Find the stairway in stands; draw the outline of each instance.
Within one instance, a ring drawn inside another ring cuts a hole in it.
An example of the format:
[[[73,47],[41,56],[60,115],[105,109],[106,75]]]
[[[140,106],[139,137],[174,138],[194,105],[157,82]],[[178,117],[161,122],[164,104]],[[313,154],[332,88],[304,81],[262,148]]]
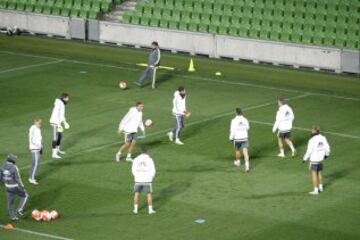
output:
[[[113,10],[105,14],[104,13],[103,20],[113,22],[122,22],[122,18],[123,14],[127,11],[131,11],[135,10],[135,9],[137,2],[136,0],[129,0],[117,5],[113,8]]]

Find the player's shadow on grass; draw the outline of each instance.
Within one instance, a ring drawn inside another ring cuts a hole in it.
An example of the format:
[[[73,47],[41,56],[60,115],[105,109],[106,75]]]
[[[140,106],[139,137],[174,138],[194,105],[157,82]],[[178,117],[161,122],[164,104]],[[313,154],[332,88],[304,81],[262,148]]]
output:
[[[293,196],[304,196],[304,192],[282,192],[280,193],[262,194],[254,194],[250,196],[243,197],[244,199],[251,200],[258,200],[270,198],[279,198]]]
[[[159,191],[154,194],[153,202],[155,203],[157,209],[159,209],[163,206],[169,201],[177,195],[178,195],[184,192],[191,187],[191,183],[189,182],[176,182],[178,183],[173,183],[159,190]],[[140,209],[146,208],[146,205],[143,205]]]
[[[66,187],[66,183],[61,185],[54,188],[50,188],[49,190],[45,191],[38,192],[37,194],[33,195],[29,198],[29,201],[27,209],[33,209],[46,208],[52,205],[56,199],[60,196],[61,196],[63,189],[67,188]]]
[[[326,186],[327,187],[331,186],[333,183],[339,179],[346,177],[351,171],[349,168],[347,169],[338,170],[328,175],[325,174],[324,179],[325,177],[325,182],[324,182]]]

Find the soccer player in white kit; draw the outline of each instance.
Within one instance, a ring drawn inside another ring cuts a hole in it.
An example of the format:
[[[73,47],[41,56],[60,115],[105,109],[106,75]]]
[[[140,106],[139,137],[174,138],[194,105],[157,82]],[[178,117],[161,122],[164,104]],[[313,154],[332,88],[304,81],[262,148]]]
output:
[[[306,153],[303,158],[303,162],[310,160],[309,168],[311,172],[312,177],[312,181],[314,190],[308,193],[312,195],[316,195],[323,191],[322,174],[323,166],[322,161],[327,158],[330,154],[330,147],[326,138],[326,137],[320,134],[320,127],[313,127],[311,132],[312,136],[308,143],[307,149]]]
[[[37,169],[39,165],[43,149],[42,140],[41,128],[42,126],[42,120],[40,119],[36,119],[35,121],[34,119],[34,124],[30,127],[29,132],[29,148],[31,152],[32,156],[32,164],[30,169],[30,173],[28,181],[32,184],[37,185],[38,183],[35,177]]]
[[[231,123],[229,140],[233,142],[235,150],[235,158],[234,165],[240,167],[240,163],[241,151],[242,150],[244,156],[245,164],[245,171],[248,172],[250,171],[250,166],[248,150],[249,145],[248,138],[248,131],[250,127],[248,120],[243,116],[242,111],[240,108],[236,108],[235,113],[236,111],[236,117],[232,119]]]
[[[147,196],[148,208],[148,213],[153,214],[157,212],[153,209],[152,194],[152,182],[155,176],[156,172],[155,166],[152,158],[147,154],[147,150],[146,146],[142,146],[140,155],[134,159],[132,166],[132,173],[134,177],[135,182],[134,189],[134,207],[133,211],[136,215],[138,212],[138,208],[139,196],[140,192],[144,192]]]
[[[185,117],[189,117],[191,113],[186,110],[186,91],[184,87],[179,87],[177,91],[174,94],[173,103],[173,107],[172,111],[175,121],[175,128],[171,131],[167,133],[168,136],[170,141],[174,141],[175,138],[175,144],[180,145],[184,145],[184,144],[180,139],[180,135],[181,131],[185,126],[184,119]]]
[[[52,151],[52,158],[57,159],[58,159],[62,157],[58,154],[65,154],[65,152],[60,149],[61,142],[64,129],[68,129],[71,127],[70,126],[66,120],[65,113],[65,107],[67,104],[69,100],[69,94],[65,93],[63,93],[60,97],[55,100],[50,120],[50,125],[52,126],[53,130]],[[64,125],[64,128],[63,127],[62,125]]]
[[[137,134],[139,127],[143,133],[143,137],[145,137],[145,128],[143,122],[142,115],[143,117],[143,110],[144,106],[142,102],[137,102],[135,107],[130,108],[128,112],[122,119],[119,125],[118,132],[119,133],[124,133],[125,139],[125,143],[121,145],[121,146],[115,157],[117,162],[119,162],[121,157],[122,152],[128,147],[128,151],[127,155],[126,160],[127,161],[133,162],[132,155],[133,150],[136,146]]]
[[[284,146],[284,142],[289,146],[292,152],[292,156],[294,157],[296,153],[296,151],[291,140],[290,140],[293,123],[295,117],[293,111],[283,98],[279,98],[278,100],[278,104],[279,108],[276,115],[276,119],[272,129],[273,133],[277,132],[278,139],[278,143],[280,154],[279,152],[278,157],[284,158],[285,157]]]

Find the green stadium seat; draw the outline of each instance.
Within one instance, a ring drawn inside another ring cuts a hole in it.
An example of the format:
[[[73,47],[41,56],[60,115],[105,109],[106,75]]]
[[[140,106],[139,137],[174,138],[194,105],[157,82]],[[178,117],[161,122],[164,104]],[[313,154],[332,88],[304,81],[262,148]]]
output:
[[[133,15],[131,18],[131,24],[139,24],[140,22],[140,17],[137,15]],[[90,15],[89,13],[89,17],[90,19]]]
[[[154,27],[158,27],[160,24],[160,20],[155,18],[151,18],[149,24],[150,26]]]
[[[34,10],[34,5],[30,3],[28,4],[26,4],[25,9],[26,12],[33,12]]]
[[[149,17],[145,15],[146,16],[141,17],[140,20],[140,24],[146,26],[148,26],[150,22],[150,17]]]
[[[20,11],[24,11],[25,9],[26,4],[25,4],[21,2],[20,2],[16,4],[16,10]]]
[[[209,31],[209,25],[204,23],[200,23],[198,26],[198,31],[201,32],[205,32],[205,33]]]
[[[178,29],[179,27],[179,22],[178,21],[170,20],[168,26],[169,28],[174,29]]]
[[[239,28],[236,26],[230,26],[229,29],[229,35],[234,36],[238,36],[239,34]]]
[[[162,28],[168,28],[169,23],[168,20],[160,19],[159,22],[158,26]]]
[[[82,9],[84,10],[80,10],[79,17],[82,18],[87,19],[88,17],[88,10],[86,9]]]
[[[219,25],[213,24],[209,25],[209,27],[208,32],[211,33],[216,34],[218,31]]]
[[[89,13],[88,18],[91,19],[97,19],[98,17],[98,11],[90,10]]]
[[[188,30],[190,31],[194,31],[194,32],[198,31],[198,23],[192,22],[190,22],[188,26]]]
[[[42,13],[43,9],[43,6],[41,5],[35,5],[34,8],[34,12],[37,13]]]
[[[182,22],[182,20],[179,24],[179,30],[187,31],[188,30],[188,26],[190,24],[186,22]]]
[[[63,16],[68,17],[70,14],[70,9],[64,8],[61,10],[61,16]]]
[[[6,9],[7,7],[7,0],[0,0],[0,8],[2,9]]]
[[[44,6],[43,11],[42,13],[48,15],[52,14],[51,13],[51,7],[47,6]]]
[[[129,24],[131,23],[132,11],[127,11],[123,14],[122,19],[123,23]]]
[[[227,35],[228,33],[228,27],[223,25],[220,25],[218,28],[218,33],[222,35]]]
[[[61,8],[55,6],[55,7],[52,8],[51,13],[51,14],[56,15],[61,15]]]

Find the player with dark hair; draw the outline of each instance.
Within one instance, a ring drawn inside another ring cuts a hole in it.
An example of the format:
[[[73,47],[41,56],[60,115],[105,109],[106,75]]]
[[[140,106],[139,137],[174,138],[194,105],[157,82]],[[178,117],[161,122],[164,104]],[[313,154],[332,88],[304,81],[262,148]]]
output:
[[[150,76],[154,77],[153,78],[153,86],[151,87],[155,88],[156,70],[157,68],[160,64],[161,54],[158,42],[154,41],[151,44],[151,49],[148,60],[148,65],[146,69],[140,78],[135,82],[138,86],[142,87],[146,78]]]
[[[280,153],[277,155],[282,158],[286,157],[285,156],[284,147],[284,142],[289,146],[292,152],[292,156],[294,157],[296,153],[296,151],[291,140],[290,140],[293,123],[295,117],[293,111],[289,105],[287,104],[285,99],[281,98],[278,99],[278,104],[279,108],[276,115],[276,119],[272,130],[274,134],[277,130],[278,144]]]
[[[66,120],[65,113],[65,106],[68,104],[69,100],[69,94],[67,93],[63,93],[60,97],[56,99],[54,105],[51,116],[50,121],[50,125],[52,126],[53,130],[52,151],[52,158],[57,159],[61,158],[62,157],[58,154],[65,154],[65,152],[61,151],[60,147],[64,129],[64,128],[69,130],[70,126]]]
[[[124,133],[125,139],[125,143],[121,145],[120,149],[119,150],[116,154],[116,161],[119,162],[121,157],[122,152],[127,148],[128,148],[128,153],[126,159],[126,161],[130,161],[131,162],[133,161],[132,157],[132,153],[136,145],[137,135],[138,130],[139,128],[143,131],[143,136],[145,136],[145,128],[143,122],[142,115],[143,117],[143,110],[144,106],[143,103],[138,101],[135,106],[136,107],[131,107],[128,112],[122,119],[119,125],[118,132],[120,133]]]
[[[311,172],[312,177],[312,181],[314,190],[308,193],[312,195],[316,195],[323,191],[322,174],[323,166],[322,161],[327,158],[330,154],[330,147],[327,140],[325,136],[320,133],[320,127],[313,127],[311,131],[311,139],[309,140],[306,153],[303,158],[303,162],[310,160],[309,168]]]
[[[248,150],[249,145],[248,140],[248,131],[250,127],[248,120],[244,117],[241,109],[240,108],[236,108],[235,110],[236,114],[235,118],[233,118],[231,122],[230,133],[229,139],[234,142],[233,143],[235,148],[235,158],[234,165],[240,167],[240,163],[241,151],[242,150],[244,156],[245,164],[245,171],[248,172],[250,171],[250,166]]]
[[[170,141],[174,141],[176,145],[183,145],[184,143],[180,140],[180,136],[181,130],[185,127],[184,122],[184,117],[188,117],[192,114],[186,110],[186,91],[184,87],[180,86],[176,92],[174,94],[173,103],[173,107],[172,111],[175,121],[175,128],[171,131],[167,133],[168,136]]]

